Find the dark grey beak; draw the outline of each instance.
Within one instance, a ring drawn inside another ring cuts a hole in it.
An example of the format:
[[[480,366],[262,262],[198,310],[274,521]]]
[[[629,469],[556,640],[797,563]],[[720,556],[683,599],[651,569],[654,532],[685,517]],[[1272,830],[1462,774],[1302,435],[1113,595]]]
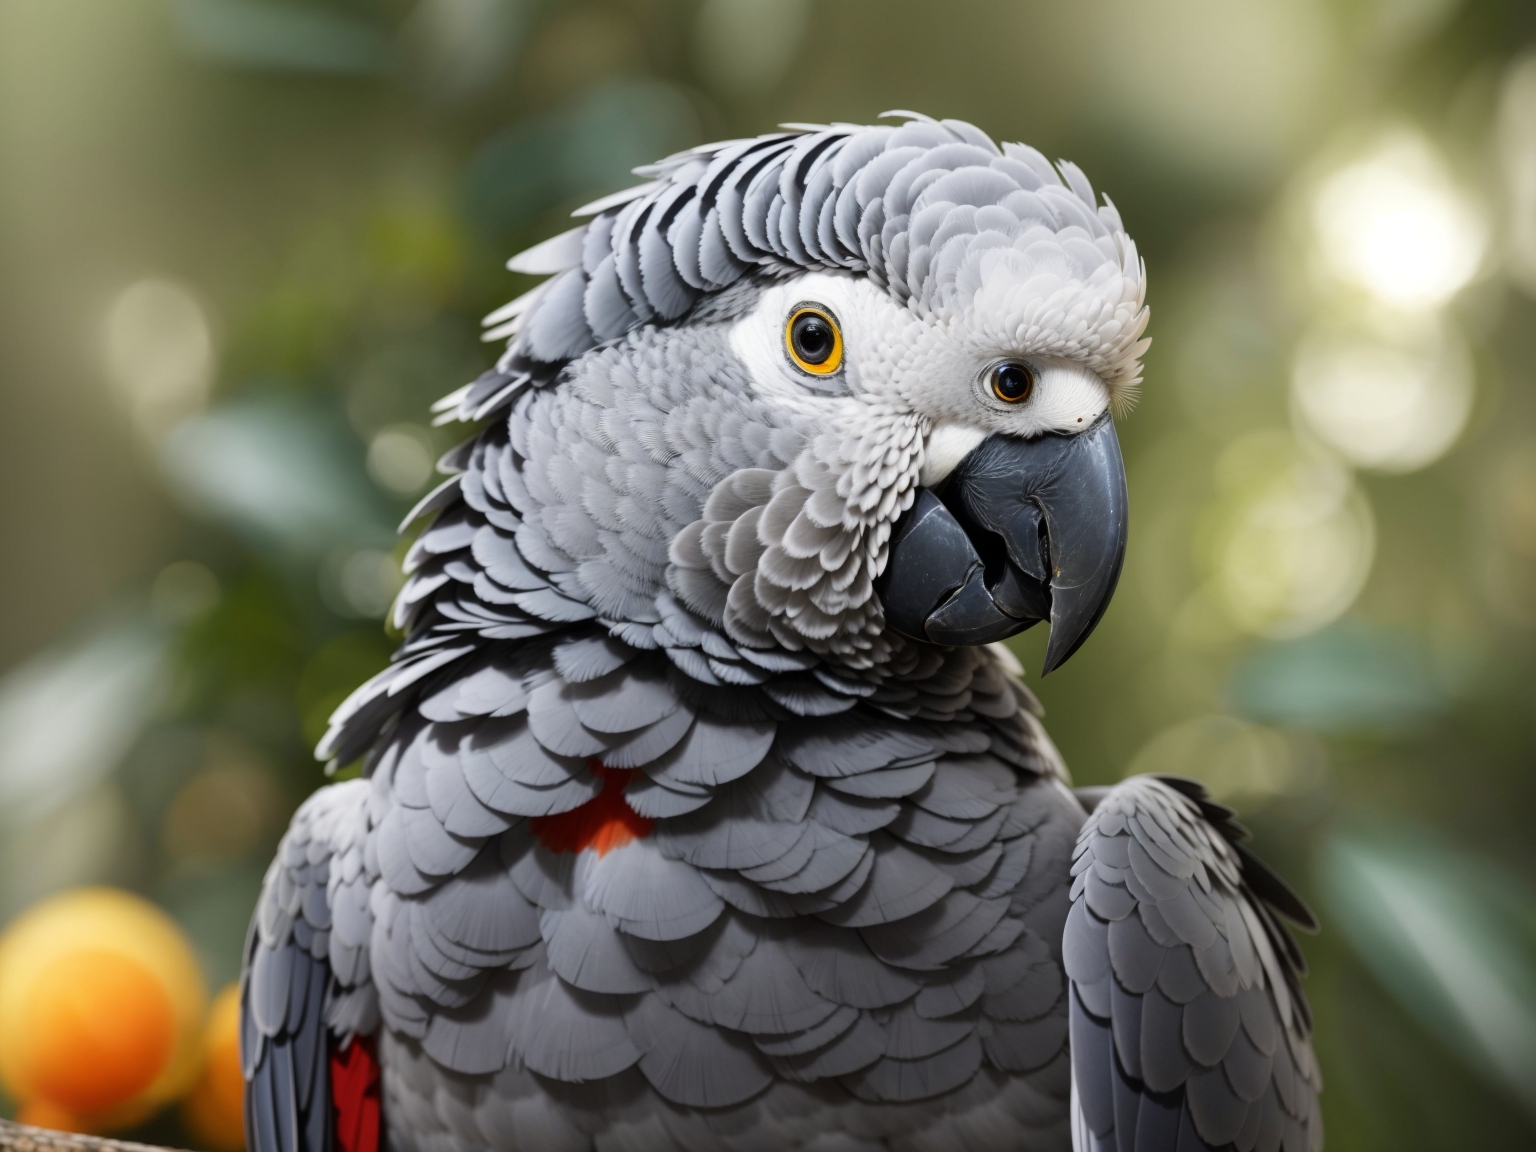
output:
[[[1044,673],[1059,667],[1085,641],[1106,610],[1121,572],[1128,532],[1126,479],[1113,421],[1106,413],[1084,432],[1072,436],[1048,435],[1026,440],[994,434],[967,454],[937,492],[923,488],[894,531],[887,565],[876,585],[889,627],[912,638],[950,646],[983,644],[1011,636],[1046,618],[1052,622]]]

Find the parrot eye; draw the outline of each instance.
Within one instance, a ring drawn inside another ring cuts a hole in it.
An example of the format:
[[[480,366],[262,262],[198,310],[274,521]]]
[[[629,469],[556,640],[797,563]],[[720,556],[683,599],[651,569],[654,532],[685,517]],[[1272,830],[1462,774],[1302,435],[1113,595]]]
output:
[[[839,326],[830,313],[817,305],[801,305],[795,308],[786,324],[785,337],[787,351],[794,364],[803,371],[816,376],[829,376],[840,368],[843,357],[843,342]]]
[[[993,395],[998,399],[1009,404],[1017,404],[1027,400],[1032,393],[1035,381],[1035,373],[1028,365],[1018,362],[1009,361],[995,366],[990,372],[988,381]]]

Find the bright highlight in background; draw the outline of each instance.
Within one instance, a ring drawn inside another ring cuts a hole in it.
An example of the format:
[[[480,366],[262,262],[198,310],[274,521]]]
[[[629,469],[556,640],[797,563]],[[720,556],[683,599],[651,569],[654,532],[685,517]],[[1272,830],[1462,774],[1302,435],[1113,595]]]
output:
[[[1248,804],[1262,803],[1277,796],[1302,793],[1319,784],[1322,770],[1320,758],[1304,758],[1278,730],[1225,715],[1203,715],[1179,722],[1153,736],[1132,758],[1122,776],[1167,773],[1196,776],[1222,801],[1240,800]]]
[[[1473,392],[1473,370],[1470,352],[1455,334],[1420,322],[1411,338],[1400,343],[1365,334],[1314,333],[1297,354],[1291,387],[1300,413],[1313,432],[1356,466],[1403,473],[1424,467],[1441,457],[1456,442],[1470,415]]]
[[[171,426],[205,408],[215,375],[215,349],[210,323],[200,303],[188,289],[173,281],[151,278],[135,282],[120,293],[108,311],[105,327],[106,366],[111,380],[141,433],[156,443]]]
[[[435,459],[429,432],[417,426],[405,424],[386,428],[376,434],[370,442],[367,457],[367,466],[370,476],[385,489],[402,496],[410,496],[419,492],[433,478]]]
[[[1313,219],[1322,260],[1337,277],[1372,294],[1379,302],[1405,309],[1432,308],[1444,303],[1474,277],[1481,260],[1487,233],[1481,218],[1453,184],[1443,164],[1426,140],[1414,132],[1399,129],[1366,156],[1334,173],[1320,186],[1313,204]]]
[[[1279,639],[1303,635],[1334,621],[1348,609],[1363,588],[1374,557],[1375,529],[1369,505],[1340,460],[1320,451],[1307,451],[1285,434],[1263,432],[1238,440],[1225,451],[1218,469],[1229,492],[1224,524],[1215,543],[1215,586],[1233,623],[1251,634]]]

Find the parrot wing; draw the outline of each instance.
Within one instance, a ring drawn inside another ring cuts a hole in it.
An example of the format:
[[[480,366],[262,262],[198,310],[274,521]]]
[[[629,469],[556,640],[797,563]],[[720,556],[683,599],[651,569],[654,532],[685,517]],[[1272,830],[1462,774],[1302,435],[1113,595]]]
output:
[[[366,957],[372,924],[362,850],[367,831],[368,783],[359,779],[320,790],[298,810],[267,874],[248,936],[241,1002],[241,1058],[246,1087],[245,1122],[249,1152],[332,1152],[375,1152],[378,1146],[377,1068],[368,1038],[377,1027],[378,1012]]]
[[[1312,914],[1288,886],[1239,844],[1246,835],[1229,810],[1208,800],[1203,786],[1183,778],[1141,776],[1110,789],[1082,828],[1075,854],[1071,907],[1063,937],[1063,957],[1070,985],[1070,1034],[1073,1071],[1073,1133],[1076,1152],[1226,1148],[1300,1151],[1321,1148],[1320,1076],[1310,1042],[1311,1017],[1297,980],[1305,964],[1279,916],[1313,930]]]

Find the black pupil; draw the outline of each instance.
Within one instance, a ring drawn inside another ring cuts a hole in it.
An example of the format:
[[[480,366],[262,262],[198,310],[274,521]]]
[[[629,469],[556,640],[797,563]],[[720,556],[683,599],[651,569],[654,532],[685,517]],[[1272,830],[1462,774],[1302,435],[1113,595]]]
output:
[[[819,315],[808,313],[797,317],[792,326],[792,338],[796,354],[808,364],[818,365],[829,359],[834,347],[834,337],[829,322]]]
[[[995,389],[998,395],[1008,401],[1020,401],[1028,395],[1031,384],[1031,377],[1029,371],[1021,365],[1006,364],[996,368]]]

